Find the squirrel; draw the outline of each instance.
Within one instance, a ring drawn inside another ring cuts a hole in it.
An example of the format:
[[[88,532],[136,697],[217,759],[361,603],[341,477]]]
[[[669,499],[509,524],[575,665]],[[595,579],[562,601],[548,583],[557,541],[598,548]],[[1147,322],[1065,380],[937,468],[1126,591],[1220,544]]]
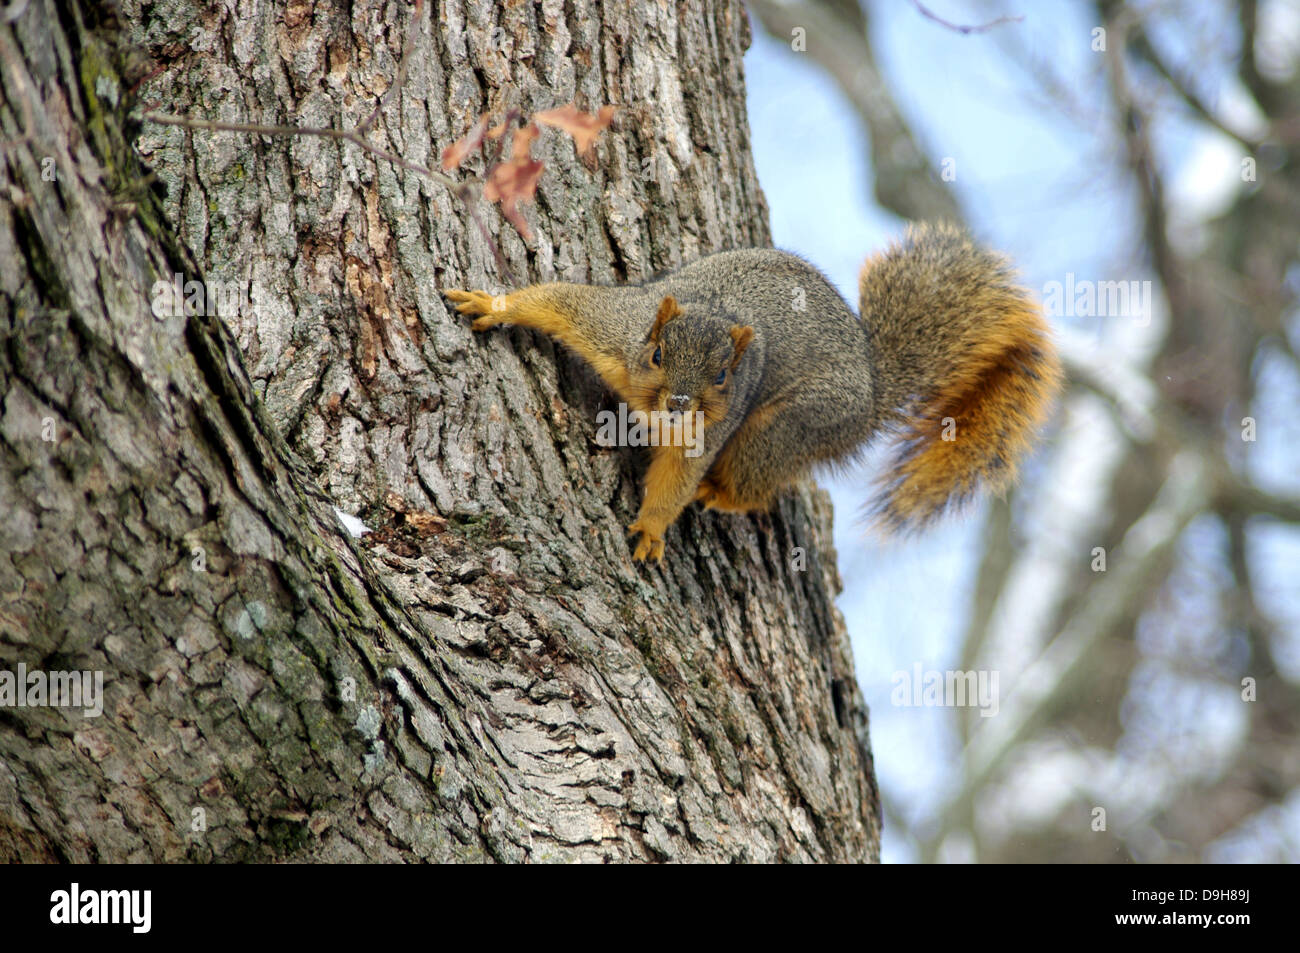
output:
[[[780,490],[806,475],[815,464],[851,461],[876,435],[893,435],[896,449],[872,508],[880,522],[893,531],[921,527],[983,489],[1005,491],[1050,409],[1061,382],[1060,362],[1040,310],[1015,280],[1009,263],[950,224],[916,224],[897,243],[867,260],[860,273],[860,319],[821,272],[795,254],[769,248],[718,252],[644,284],[612,286],[547,283],[496,296],[483,291],[444,291],[480,333],[498,325],[518,325],[548,333],[581,356],[631,409],[668,420],[671,438],[652,447],[639,514],[628,533],[640,535],[632,558],[662,560],[665,532],[692,500],[723,511],[767,510]],[[703,424],[702,451],[688,452],[683,435],[688,413]]]

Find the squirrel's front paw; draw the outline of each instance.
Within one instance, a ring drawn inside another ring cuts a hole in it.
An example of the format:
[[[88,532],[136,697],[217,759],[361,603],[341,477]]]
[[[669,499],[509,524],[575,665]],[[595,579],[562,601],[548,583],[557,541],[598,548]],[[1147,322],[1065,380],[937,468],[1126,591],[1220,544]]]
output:
[[[645,524],[643,520],[639,519],[629,527],[628,532],[632,534],[640,533],[641,537],[633,553],[633,559],[639,561],[650,559],[661,561],[663,557],[665,545],[661,530],[657,530]]]
[[[484,291],[468,291],[456,289],[451,289],[442,292],[448,299],[457,303],[456,309],[459,313],[477,318],[472,325],[474,331],[484,331],[504,321],[505,313],[507,309],[505,295],[492,295]]]

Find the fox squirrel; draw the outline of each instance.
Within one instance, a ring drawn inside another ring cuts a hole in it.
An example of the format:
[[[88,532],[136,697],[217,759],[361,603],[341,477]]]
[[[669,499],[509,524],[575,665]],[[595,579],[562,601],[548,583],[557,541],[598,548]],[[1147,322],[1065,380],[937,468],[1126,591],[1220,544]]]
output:
[[[497,298],[483,291],[445,291],[480,332],[502,323],[533,328],[553,336],[579,354],[632,410],[667,418],[671,428],[687,423],[686,414],[703,423],[702,452],[691,455],[677,438],[653,447],[639,515],[628,531],[640,535],[633,559],[662,559],[665,532],[689,503],[738,512],[767,509],[778,492],[821,462],[847,461],[881,431],[895,435],[897,452],[882,482],[874,512],[892,530],[921,526],[982,488],[1004,491],[1048,411],[1061,380],[1060,365],[1040,311],[1014,280],[1008,263],[951,225],[913,225],[902,241],[866,261],[860,275],[860,320],[820,271],[793,254],[768,248],[719,252],[640,286],[533,285]]]

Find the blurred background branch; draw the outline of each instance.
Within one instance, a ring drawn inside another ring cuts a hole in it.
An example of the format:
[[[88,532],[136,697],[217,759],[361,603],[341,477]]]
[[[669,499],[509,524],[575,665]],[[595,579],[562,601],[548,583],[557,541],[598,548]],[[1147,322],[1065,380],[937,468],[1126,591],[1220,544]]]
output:
[[[954,641],[937,648],[887,644],[900,605],[846,613],[860,647],[858,676],[870,701],[886,808],[886,859],[1010,861],[1300,860],[1300,439],[1295,416],[1300,390],[1300,3],[1290,0],[1212,4],[1107,0],[1056,5],[933,1],[926,9],[849,0],[749,0],[756,21],[769,36],[750,55],[751,115],[758,139],[766,116],[790,123],[788,106],[774,107],[759,69],[821,70],[832,82],[825,109],[865,135],[871,215],[958,220],[1012,253],[1049,305],[1072,379],[1047,449],[1020,491],[988,506],[969,538]],[[920,720],[919,710],[887,706],[889,673],[913,662],[999,672],[1002,702],[995,718],[971,708],[945,712],[944,729],[890,762],[891,718]],[[760,171],[778,224],[785,190],[764,171],[764,152],[756,145]],[[844,540],[846,599],[870,583],[855,578],[854,541]],[[1107,312],[1103,298],[1121,285],[1146,301]],[[1095,293],[1090,303],[1068,299],[1077,280]],[[1044,143],[1040,165],[1026,163],[1026,142]],[[1047,203],[1022,198],[1042,178]],[[1051,309],[1052,287],[1067,289],[1063,308]],[[833,221],[826,242],[839,248],[842,225]],[[811,148],[804,167],[816,175],[820,148]],[[956,30],[957,24],[998,25],[982,32]]]

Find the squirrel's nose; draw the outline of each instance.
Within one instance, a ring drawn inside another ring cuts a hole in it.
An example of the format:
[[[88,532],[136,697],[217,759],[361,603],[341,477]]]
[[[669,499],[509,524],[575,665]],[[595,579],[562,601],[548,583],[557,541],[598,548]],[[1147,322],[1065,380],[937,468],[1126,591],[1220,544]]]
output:
[[[689,408],[692,398],[688,395],[674,394],[669,396],[667,403],[668,410],[675,412],[683,412]]]

